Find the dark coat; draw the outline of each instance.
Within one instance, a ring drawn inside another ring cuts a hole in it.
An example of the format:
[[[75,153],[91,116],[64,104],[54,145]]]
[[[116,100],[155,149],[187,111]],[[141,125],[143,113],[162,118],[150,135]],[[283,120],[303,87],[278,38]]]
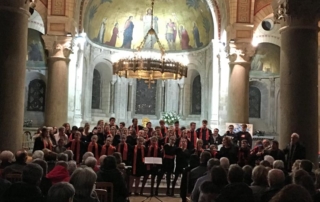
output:
[[[249,186],[244,183],[233,183],[224,187],[221,191],[221,193],[216,200],[216,202],[254,202],[253,194],[252,191]]]
[[[301,159],[301,160],[306,158],[306,150],[304,146],[298,142],[295,146],[293,146],[290,144],[288,144],[286,148],[283,151],[286,156],[286,167],[288,171],[291,171],[292,166],[295,161],[299,159]]]
[[[4,202],[44,202],[45,200],[39,187],[34,185],[29,184],[22,182],[18,182],[13,184],[5,191],[5,192],[3,196]]]
[[[126,202],[126,200],[128,193],[127,187],[123,177],[121,173],[117,168],[108,170],[104,170],[103,168],[97,172],[97,182],[109,182],[113,183],[113,202]]]

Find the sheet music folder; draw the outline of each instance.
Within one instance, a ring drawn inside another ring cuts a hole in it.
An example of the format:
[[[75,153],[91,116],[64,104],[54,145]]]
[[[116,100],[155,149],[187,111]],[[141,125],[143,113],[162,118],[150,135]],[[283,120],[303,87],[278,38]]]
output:
[[[145,157],[144,162],[146,164],[157,164],[162,165],[162,158],[158,157]]]

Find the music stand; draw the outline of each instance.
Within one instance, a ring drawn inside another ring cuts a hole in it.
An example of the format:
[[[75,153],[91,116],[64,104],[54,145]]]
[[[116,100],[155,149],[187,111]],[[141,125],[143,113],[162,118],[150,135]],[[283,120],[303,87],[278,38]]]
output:
[[[147,164],[152,165],[156,164],[158,165],[162,165],[162,158],[158,157],[146,157],[144,158],[144,162],[147,166]],[[149,199],[150,202],[152,198],[154,198],[161,202],[164,202],[156,196],[148,196],[147,198],[142,201],[143,202],[144,202]]]

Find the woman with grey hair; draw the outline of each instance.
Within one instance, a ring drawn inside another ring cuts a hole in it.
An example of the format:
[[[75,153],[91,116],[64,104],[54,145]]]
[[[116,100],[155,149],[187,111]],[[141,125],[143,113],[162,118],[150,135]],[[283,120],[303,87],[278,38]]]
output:
[[[68,202],[73,201],[73,196],[74,198],[75,191],[74,187],[70,183],[64,182],[59,182],[51,187],[48,193],[47,200],[46,202],[58,202],[56,201],[63,202]]]
[[[0,165],[0,169],[4,169],[5,167],[9,166],[15,161],[15,157],[13,153],[11,151],[5,150],[6,151],[2,151],[0,155],[1,164]]]
[[[76,202],[99,202],[99,201],[96,194],[94,190],[96,188],[94,187],[97,177],[96,173],[90,168],[77,168],[72,175],[70,179],[70,184],[74,185],[75,191],[75,195],[73,201]]]

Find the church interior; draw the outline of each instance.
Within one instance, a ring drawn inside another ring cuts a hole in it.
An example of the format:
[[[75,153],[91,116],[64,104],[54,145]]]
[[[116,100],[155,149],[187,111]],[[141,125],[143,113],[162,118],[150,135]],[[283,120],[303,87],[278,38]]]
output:
[[[242,124],[246,124],[254,142],[265,139],[278,141],[281,149],[285,148],[292,138],[293,133],[299,134],[300,141],[306,148],[306,157],[318,168],[320,151],[319,130],[319,64],[320,53],[318,49],[320,37],[319,33],[320,2],[315,0],[121,0],[17,0],[13,1],[1,0],[0,5],[0,91],[2,97],[0,101],[0,150],[18,151],[22,148],[31,153],[34,143],[34,135],[43,127],[54,127],[57,131],[65,122],[72,126],[83,127],[89,123],[92,129],[97,126],[100,120],[107,122],[114,117],[117,124],[124,123],[127,128],[133,124],[133,119],[137,119],[139,124],[146,128],[146,123],[151,123],[153,127],[158,126],[166,113],[174,113],[178,118],[181,127],[189,129],[191,123],[195,123],[197,128],[202,126],[203,120],[207,120],[207,127],[213,131],[217,128],[220,135],[224,135],[230,125],[234,125],[236,132],[241,131]],[[180,201],[180,198],[170,198],[165,201]],[[143,199],[138,197],[132,201]]]

